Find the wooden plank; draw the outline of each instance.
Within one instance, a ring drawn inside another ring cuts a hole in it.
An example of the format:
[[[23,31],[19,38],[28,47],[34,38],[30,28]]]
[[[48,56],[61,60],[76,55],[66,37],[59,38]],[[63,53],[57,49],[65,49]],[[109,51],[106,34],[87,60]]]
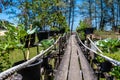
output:
[[[75,35],[72,35],[72,50],[70,63],[70,67],[69,71],[68,80],[82,80],[82,74],[80,72],[80,68],[78,60],[77,50],[75,38]]]
[[[85,57],[77,43],[75,36],[76,35],[72,35],[69,40],[69,42],[67,46],[67,48],[61,62],[59,67],[58,70],[55,75],[55,79],[53,80],[83,80],[84,77],[84,80],[97,80],[97,77],[95,76],[93,71]],[[80,59],[80,63],[79,65],[79,61]]]
[[[94,72],[91,67],[84,55],[81,50],[79,46],[78,47],[78,52],[80,60],[81,66],[82,71],[84,80],[97,80],[97,78],[94,73]]]
[[[65,52],[59,67],[58,68],[57,72],[55,74],[55,79],[53,80],[67,80],[68,70],[69,62],[71,50],[71,37],[70,37],[67,47],[66,51]]]

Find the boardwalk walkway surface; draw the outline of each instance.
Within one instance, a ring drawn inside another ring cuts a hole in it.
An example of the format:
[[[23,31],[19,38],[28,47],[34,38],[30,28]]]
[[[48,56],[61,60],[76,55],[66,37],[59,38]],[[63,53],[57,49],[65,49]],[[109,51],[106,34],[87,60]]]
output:
[[[55,76],[55,80],[97,80],[97,77],[95,76],[93,71],[86,59],[79,46],[76,39],[76,35],[74,34],[75,35],[71,35],[71,38],[70,36],[66,51],[65,52],[59,67],[58,68],[58,69]]]

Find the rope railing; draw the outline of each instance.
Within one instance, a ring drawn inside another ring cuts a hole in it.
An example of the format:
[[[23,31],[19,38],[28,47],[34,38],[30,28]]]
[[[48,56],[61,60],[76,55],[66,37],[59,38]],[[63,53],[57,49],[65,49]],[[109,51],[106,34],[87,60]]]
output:
[[[103,53],[94,43],[90,38],[91,37],[87,37],[88,39],[94,46],[99,52],[103,54]]]
[[[99,53],[92,49],[91,49],[84,44],[81,40],[78,35],[78,34],[77,32],[77,37],[80,43],[87,49],[91,51],[105,59],[115,65],[120,66],[120,62],[109,57],[102,55],[104,54],[99,54]],[[89,37],[88,38],[90,41],[100,53],[103,53],[94,43]]]
[[[43,50],[37,55],[29,60],[25,62],[15,66],[5,71],[0,73],[0,80],[2,80],[6,78],[16,72],[24,68],[25,68],[32,63],[44,55],[47,51],[51,50],[54,46],[55,45],[58,43],[61,37],[62,36],[59,36],[55,43],[45,50],[43,52]],[[65,35],[65,34],[64,33],[64,35]],[[42,61],[41,60],[41,62],[42,62]]]

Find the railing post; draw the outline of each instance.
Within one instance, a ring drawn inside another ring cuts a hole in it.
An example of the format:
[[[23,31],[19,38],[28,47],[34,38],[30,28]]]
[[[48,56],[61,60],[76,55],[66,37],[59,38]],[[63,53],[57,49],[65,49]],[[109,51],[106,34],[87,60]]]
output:
[[[37,54],[39,54],[39,43],[37,46]]]
[[[56,38],[56,34],[54,34],[54,38],[55,42],[57,39]],[[56,51],[56,45],[55,43],[54,48]]]
[[[62,38],[62,36],[59,40],[59,55],[58,53],[59,61],[59,65],[60,63],[60,57],[61,53],[62,41],[61,42]]]
[[[44,69],[44,80],[48,80],[48,73],[47,69],[48,65],[48,57],[43,57],[43,65],[42,65]]]

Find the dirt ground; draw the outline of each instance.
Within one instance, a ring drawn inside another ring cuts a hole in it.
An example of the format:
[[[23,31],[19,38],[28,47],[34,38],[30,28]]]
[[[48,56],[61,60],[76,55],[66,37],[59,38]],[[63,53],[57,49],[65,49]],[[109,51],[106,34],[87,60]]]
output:
[[[106,35],[108,34],[101,35],[91,34],[86,36],[86,37],[90,37],[91,35],[91,39],[95,40],[93,39],[95,39],[99,40],[107,38],[119,38],[120,40],[120,34],[116,33],[113,35]]]

